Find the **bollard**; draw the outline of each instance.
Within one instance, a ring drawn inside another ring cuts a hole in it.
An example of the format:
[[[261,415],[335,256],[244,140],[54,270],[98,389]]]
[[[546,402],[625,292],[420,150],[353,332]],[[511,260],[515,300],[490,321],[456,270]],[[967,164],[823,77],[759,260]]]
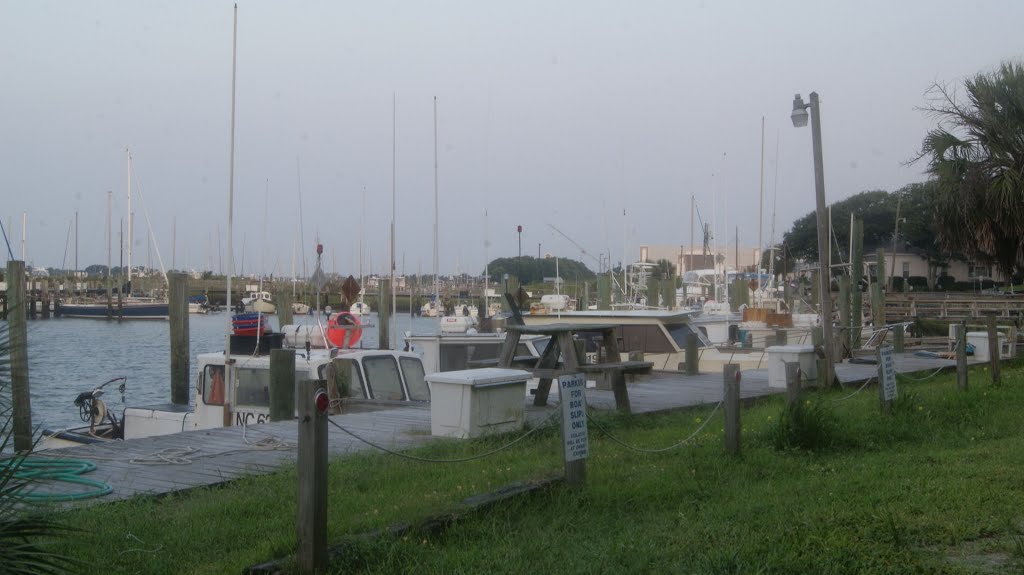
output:
[[[287,349],[272,349],[270,353],[269,410],[270,421],[285,421],[293,419],[295,415],[295,351]]]
[[[299,385],[298,405],[299,409],[297,460],[297,516],[296,523],[297,545],[296,561],[299,573],[319,573],[324,571],[327,565],[327,425],[326,404],[323,412],[318,409],[318,396],[322,395],[323,404],[328,402],[325,382],[321,380],[302,380]]]
[[[685,337],[685,373],[692,376],[699,374],[699,358],[697,342],[698,342],[696,334],[692,333],[688,333]]]
[[[739,455],[741,446],[740,427],[740,373],[738,364],[725,364],[723,372],[724,392],[723,403],[725,423],[725,444],[726,452],[731,455]]]
[[[966,347],[966,324],[962,322],[954,326],[955,341],[956,369],[958,388],[962,391],[968,390],[968,377]]]

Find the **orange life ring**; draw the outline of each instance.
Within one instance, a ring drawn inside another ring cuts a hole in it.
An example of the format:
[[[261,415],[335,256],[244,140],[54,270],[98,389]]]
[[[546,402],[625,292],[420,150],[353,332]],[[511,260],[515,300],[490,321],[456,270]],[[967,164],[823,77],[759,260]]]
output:
[[[354,348],[361,338],[362,332],[362,328],[358,317],[348,312],[340,312],[331,315],[328,321],[327,334],[328,340],[334,345],[343,349],[347,349]]]

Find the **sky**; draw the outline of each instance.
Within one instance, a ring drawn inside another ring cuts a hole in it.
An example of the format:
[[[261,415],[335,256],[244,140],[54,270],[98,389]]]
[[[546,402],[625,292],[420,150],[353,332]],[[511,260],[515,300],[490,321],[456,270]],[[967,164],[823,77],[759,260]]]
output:
[[[348,275],[387,273],[393,221],[397,274],[433,273],[436,224],[439,273],[481,273],[487,259],[541,254],[578,259],[596,271],[601,261],[636,260],[641,245],[690,245],[692,204],[713,231],[716,245],[767,245],[815,207],[811,130],[791,126],[793,94],[820,93],[826,200],[831,203],[866,190],[892,190],[924,179],[924,163],[909,164],[934,120],[920,110],[935,82],[953,84],[1024,56],[1018,33],[1024,2],[923,0],[842,2],[519,0],[515,2],[446,1],[304,2],[242,1],[238,3],[233,195],[230,191],[233,3],[221,1],[0,1],[0,214],[14,257],[40,267],[74,268],[107,263],[109,193],[113,262],[117,266],[119,230],[128,217],[128,154],[132,155],[133,264],[220,272],[227,269],[230,226],[236,273],[292,276],[312,273],[316,242],[322,242],[324,271]]]

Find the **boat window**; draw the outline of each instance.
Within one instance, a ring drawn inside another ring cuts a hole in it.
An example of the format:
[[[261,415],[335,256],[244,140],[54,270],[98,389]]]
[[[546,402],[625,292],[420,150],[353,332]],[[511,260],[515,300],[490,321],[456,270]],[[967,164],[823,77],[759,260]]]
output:
[[[691,333],[695,333],[693,329],[687,324],[678,324],[674,325],[667,325],[666,327],[671,337],[676,343],[678,347],[685,349],[686,336]],[[701,334],[697,334],[698,341],[697,343],[698,347],[704,347],[702,340]],[[706,332],[702,327],[700,331],[704,332],[704,336],[706,337]]]
[[[490,342],[484,343],[442,345],[440,351],[440,371],[451,371],[467,369],[470,361],[498,359],[501,348],[501,342]],[[530,355],[527,350],[525,354]]]
[[[542,355],[544,351],[550,343],[551,339],[549,336],[544,338],[537,338],[531,340],[535,349],[536,349],[538,355]],[[533,355],[529,350],[527,345],[521,342],[517,348],[516,355]]]
[[[347,360],[346,362],[350,367],[350,387],[349,392],[345,397],[360,399],[365,399],[366,396],[362,379],[361,374],[355,361]],[[322,380],[330,380],[330,375],[328,371],[329,363],[325,363],[318,367],[318,377]]]
[[[208,365],[200,375],[200,385],[202,390],[203,402],[208,405],[224,405],[225,401],[224,367],[217,365]]]
[[[397,362],[390,355],[363,358],[363,365],[366,373],[367,387],[373,399],[398,400],[406,399],[403,392]]]
[[[269,406],[269,388],[270,372],[266,369],[236,368],[235,373],[236,403],[240,405],[255,406]]]
[[[658,325],[626,325],[620,327],[619,334],[622,343],[619,347],[619,352],[640,351],[651,353],[669,353],[674,352],[675,348]]]
[[[424,368],[421,361],[417,358],[407,357],[401,357],[400,362],[407,386],[409,394],[409,399],[415,401],[429,401],[430,397],[429,388],[425,380]]]

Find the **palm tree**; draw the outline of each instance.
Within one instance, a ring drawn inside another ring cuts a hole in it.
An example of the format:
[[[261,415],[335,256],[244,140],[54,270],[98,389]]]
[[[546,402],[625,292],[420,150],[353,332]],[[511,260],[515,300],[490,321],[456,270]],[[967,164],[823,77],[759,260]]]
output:
[[[76,564],[71,559],[53,553],[46,548],[43,541],[66,534],[68,529],[49,518],[31,503],[23,498],[23,494],[32,486],[32,479],[21,476],[19,471],[29,452],[12,453],[13,406],[9,400],[10,370],[9,323],[0,327],[0,497],[0,572],[15,574],[50,574],[65,573]]]
[[[923,109],[937,119],[937,126],[926,134],[918,159],[928,158],[928,169],[939,187],[935,216],[938,238],[945,249],[961,253],[985,263],[994,263],[1008,276],[1024,264],[1024,67],[1019,63],[1003,63],[997,71],[977,75],[964,81],[964,97],[947,85],[936,84],[929,92],[931,103]]]

